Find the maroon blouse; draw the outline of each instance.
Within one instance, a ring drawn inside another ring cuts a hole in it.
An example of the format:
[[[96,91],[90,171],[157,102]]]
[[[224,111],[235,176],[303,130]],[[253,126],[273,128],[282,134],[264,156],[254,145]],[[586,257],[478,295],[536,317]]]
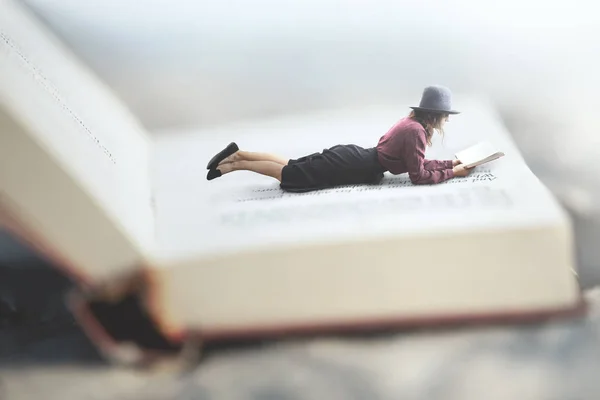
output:
[[[396,123],[385,135],[381,137],[377,146],[378,157],[381,165],[393,174],[408,173],[410,179],[413,184],[432,184],[439,183],[454,177],[452,160],[425,160],[425,152],[427,144],[425,129],[420,123],[406,117]]]

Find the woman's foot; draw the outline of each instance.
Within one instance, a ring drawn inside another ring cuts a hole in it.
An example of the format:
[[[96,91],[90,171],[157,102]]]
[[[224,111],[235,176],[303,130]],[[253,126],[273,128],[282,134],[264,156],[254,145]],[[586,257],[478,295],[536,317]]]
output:
[[[224,149],[215,155],[209,162],[207,166],[208,170],[214,169],[224,160],[239,150],[239,148],[235,142],[232,142]]]
[[[222,176],[222,172],[218,169],[210,169],[208,173],[207,174],[207,180],[209,180],[209,181],[219,177]]]

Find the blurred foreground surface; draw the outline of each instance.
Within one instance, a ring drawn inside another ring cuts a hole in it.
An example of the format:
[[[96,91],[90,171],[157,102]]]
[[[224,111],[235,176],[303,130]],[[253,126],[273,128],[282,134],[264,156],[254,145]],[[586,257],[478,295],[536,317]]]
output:
[[[532,325],[408,331],[359,337],[310,338],[247,344],[207,349],[201,363],[188,372],[177,375],[166,372],[125,370],[105,364],[65,310],[61,297],[70,284],[53,270],[38,264],[26,269],[1,267],[2,282],[19,283],[3,290],[4,304],[15,305],[18,313],[5,313],[0,333],[0,399],[46,399],[50,400],[115,399],[137,400],[162,399],[316,399],[352,399],[377,400],[390,399],[466,400],[518,398],[532,400],[597,399],[600,394],[600,382],[597,378],[600,368],[600,289],[589,289],[586,295],[592,307],[586,317]]]

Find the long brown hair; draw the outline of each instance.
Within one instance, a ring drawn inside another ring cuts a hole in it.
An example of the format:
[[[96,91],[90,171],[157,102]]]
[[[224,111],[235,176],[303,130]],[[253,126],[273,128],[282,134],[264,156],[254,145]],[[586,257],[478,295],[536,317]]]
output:
[[[412,110],[408,117],[418,122],[425,128],[427,137],[427,143],[430,147],[432,144],[431,140],[433,135],[433,131],[436,130],[442,136],[444,135],[444,131],[442,126],[442,122],[448,117],[448,114],[444,113],[429,112],[421,110]]]

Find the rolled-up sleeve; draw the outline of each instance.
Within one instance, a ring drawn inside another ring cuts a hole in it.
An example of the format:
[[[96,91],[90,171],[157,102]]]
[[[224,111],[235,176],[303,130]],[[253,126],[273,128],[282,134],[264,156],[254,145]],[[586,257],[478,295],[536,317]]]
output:
[[[442,170],[449,169],[453,168],[452,161],[453,160],[431,160],[425,159],[424,162],[424,168],[428,170]]]

